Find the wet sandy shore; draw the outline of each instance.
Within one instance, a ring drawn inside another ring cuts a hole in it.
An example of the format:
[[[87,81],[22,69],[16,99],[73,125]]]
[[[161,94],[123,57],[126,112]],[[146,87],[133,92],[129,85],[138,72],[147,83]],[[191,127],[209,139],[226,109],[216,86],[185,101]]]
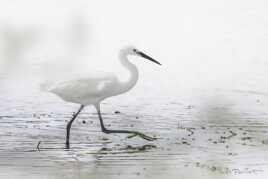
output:
[[[159,138],[151,142],[135,137],[129,140],[125,134],[112,134],[108,135],[101,132],[99,122],[93,107],[87,107],[73,125],[71,133],[71,150],[64,149],[65,128],[73,113],[78,109],[78,105],[65,103],[54,96],[35,90],[23,94],[4,87],[1,91],[0,124],[0,178],[120,178],[161,178],[165,177],[176,178],[193,178],[197,177],[210,178],[220,177],[225,178],[266,178],[268,165],[268,139],[267,134],[268,128],[266,107],[268,103],[268,97],[264,94],[250,91],[224,90],[201,91],[194,95],[181,91],[177,98],[172,98],[173,94],[161,95],[160,91],[156,91],[157,98],[152,97],[156,94],[144,97],[142,89],[138,88],[133,99],[134,92],[113,99],[109,99],[102,104],[103,115],[107,128],[114,129],[134,129]],[[209,96],[212,92],[213,95],[204,100],[204,96]],[[36,147],[40,140],[39,152]]]

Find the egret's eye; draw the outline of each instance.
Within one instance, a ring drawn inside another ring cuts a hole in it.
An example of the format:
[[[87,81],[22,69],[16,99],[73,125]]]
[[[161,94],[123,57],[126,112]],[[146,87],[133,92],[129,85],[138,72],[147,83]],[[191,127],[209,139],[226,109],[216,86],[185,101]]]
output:
[[[135,52],[137,52],[137,50],[135,49],[132,50]]]

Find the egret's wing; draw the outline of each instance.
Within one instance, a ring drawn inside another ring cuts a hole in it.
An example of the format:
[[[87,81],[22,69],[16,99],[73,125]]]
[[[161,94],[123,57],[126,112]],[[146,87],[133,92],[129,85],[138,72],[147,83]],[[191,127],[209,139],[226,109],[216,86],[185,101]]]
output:
[[[96,77],[90,77],[77,79],[73,80],[65,81],[57,83],[50,88],[49,91],[54,93],[62,97],[67,100],[72,100],[86,98],[94,98],[101,97],[106,88],[115,82],[113,81],[116,80],[116,76],[104,76],[98,77],[94,76]]]

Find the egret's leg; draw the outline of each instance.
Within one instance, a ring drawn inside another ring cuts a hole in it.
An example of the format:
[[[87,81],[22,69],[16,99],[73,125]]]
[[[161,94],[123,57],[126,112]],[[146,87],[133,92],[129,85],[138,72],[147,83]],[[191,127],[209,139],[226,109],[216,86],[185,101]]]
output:
[[[81,105],[77,113],[74,114],[72,118],[68,123],[66,129],[67,132],[66,137],[66,148],[69,149],[70,148],[69,141],[70,132],[71,126],[73,122],[76,118],[80,112],[81,112],[84,107],[84,105]]]
[[[98,113],[99,118],[101,126],[102,132],[107,133],[105,134],[116,133],[129,133],[134,135],[130,136],[128,137],[130,138],[136,136],[138,136],[146,140],[152,141],[156,139],[156,138],[151,137],[141,133],[137,131],[121,130],[109,130],[105,128],[101,114],[99,105],[97,105],[95,106]]]

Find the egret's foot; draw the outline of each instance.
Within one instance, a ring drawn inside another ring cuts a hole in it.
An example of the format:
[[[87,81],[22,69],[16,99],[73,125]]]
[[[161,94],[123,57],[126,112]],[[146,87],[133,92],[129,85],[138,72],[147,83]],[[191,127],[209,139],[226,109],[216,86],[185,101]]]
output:
[[[146,135],[137,131],[133,131],[132,133],[134,134],[127,137],[128,138],[132,138],[136,136],[138,136],[144,139],[149,141],[153,141],[157,139],[158,138],[154,138]]]
[[[127,137],[127,138],[131,138],[137,136],[138,136],[146,140],[151,141],[155,140],[158,138],[154,138],[146,135],[137,131],[120,130],[108,130],[104,128],[103,127],[102,131],[107,134],[114,133],[129,133],[133,135]]]

